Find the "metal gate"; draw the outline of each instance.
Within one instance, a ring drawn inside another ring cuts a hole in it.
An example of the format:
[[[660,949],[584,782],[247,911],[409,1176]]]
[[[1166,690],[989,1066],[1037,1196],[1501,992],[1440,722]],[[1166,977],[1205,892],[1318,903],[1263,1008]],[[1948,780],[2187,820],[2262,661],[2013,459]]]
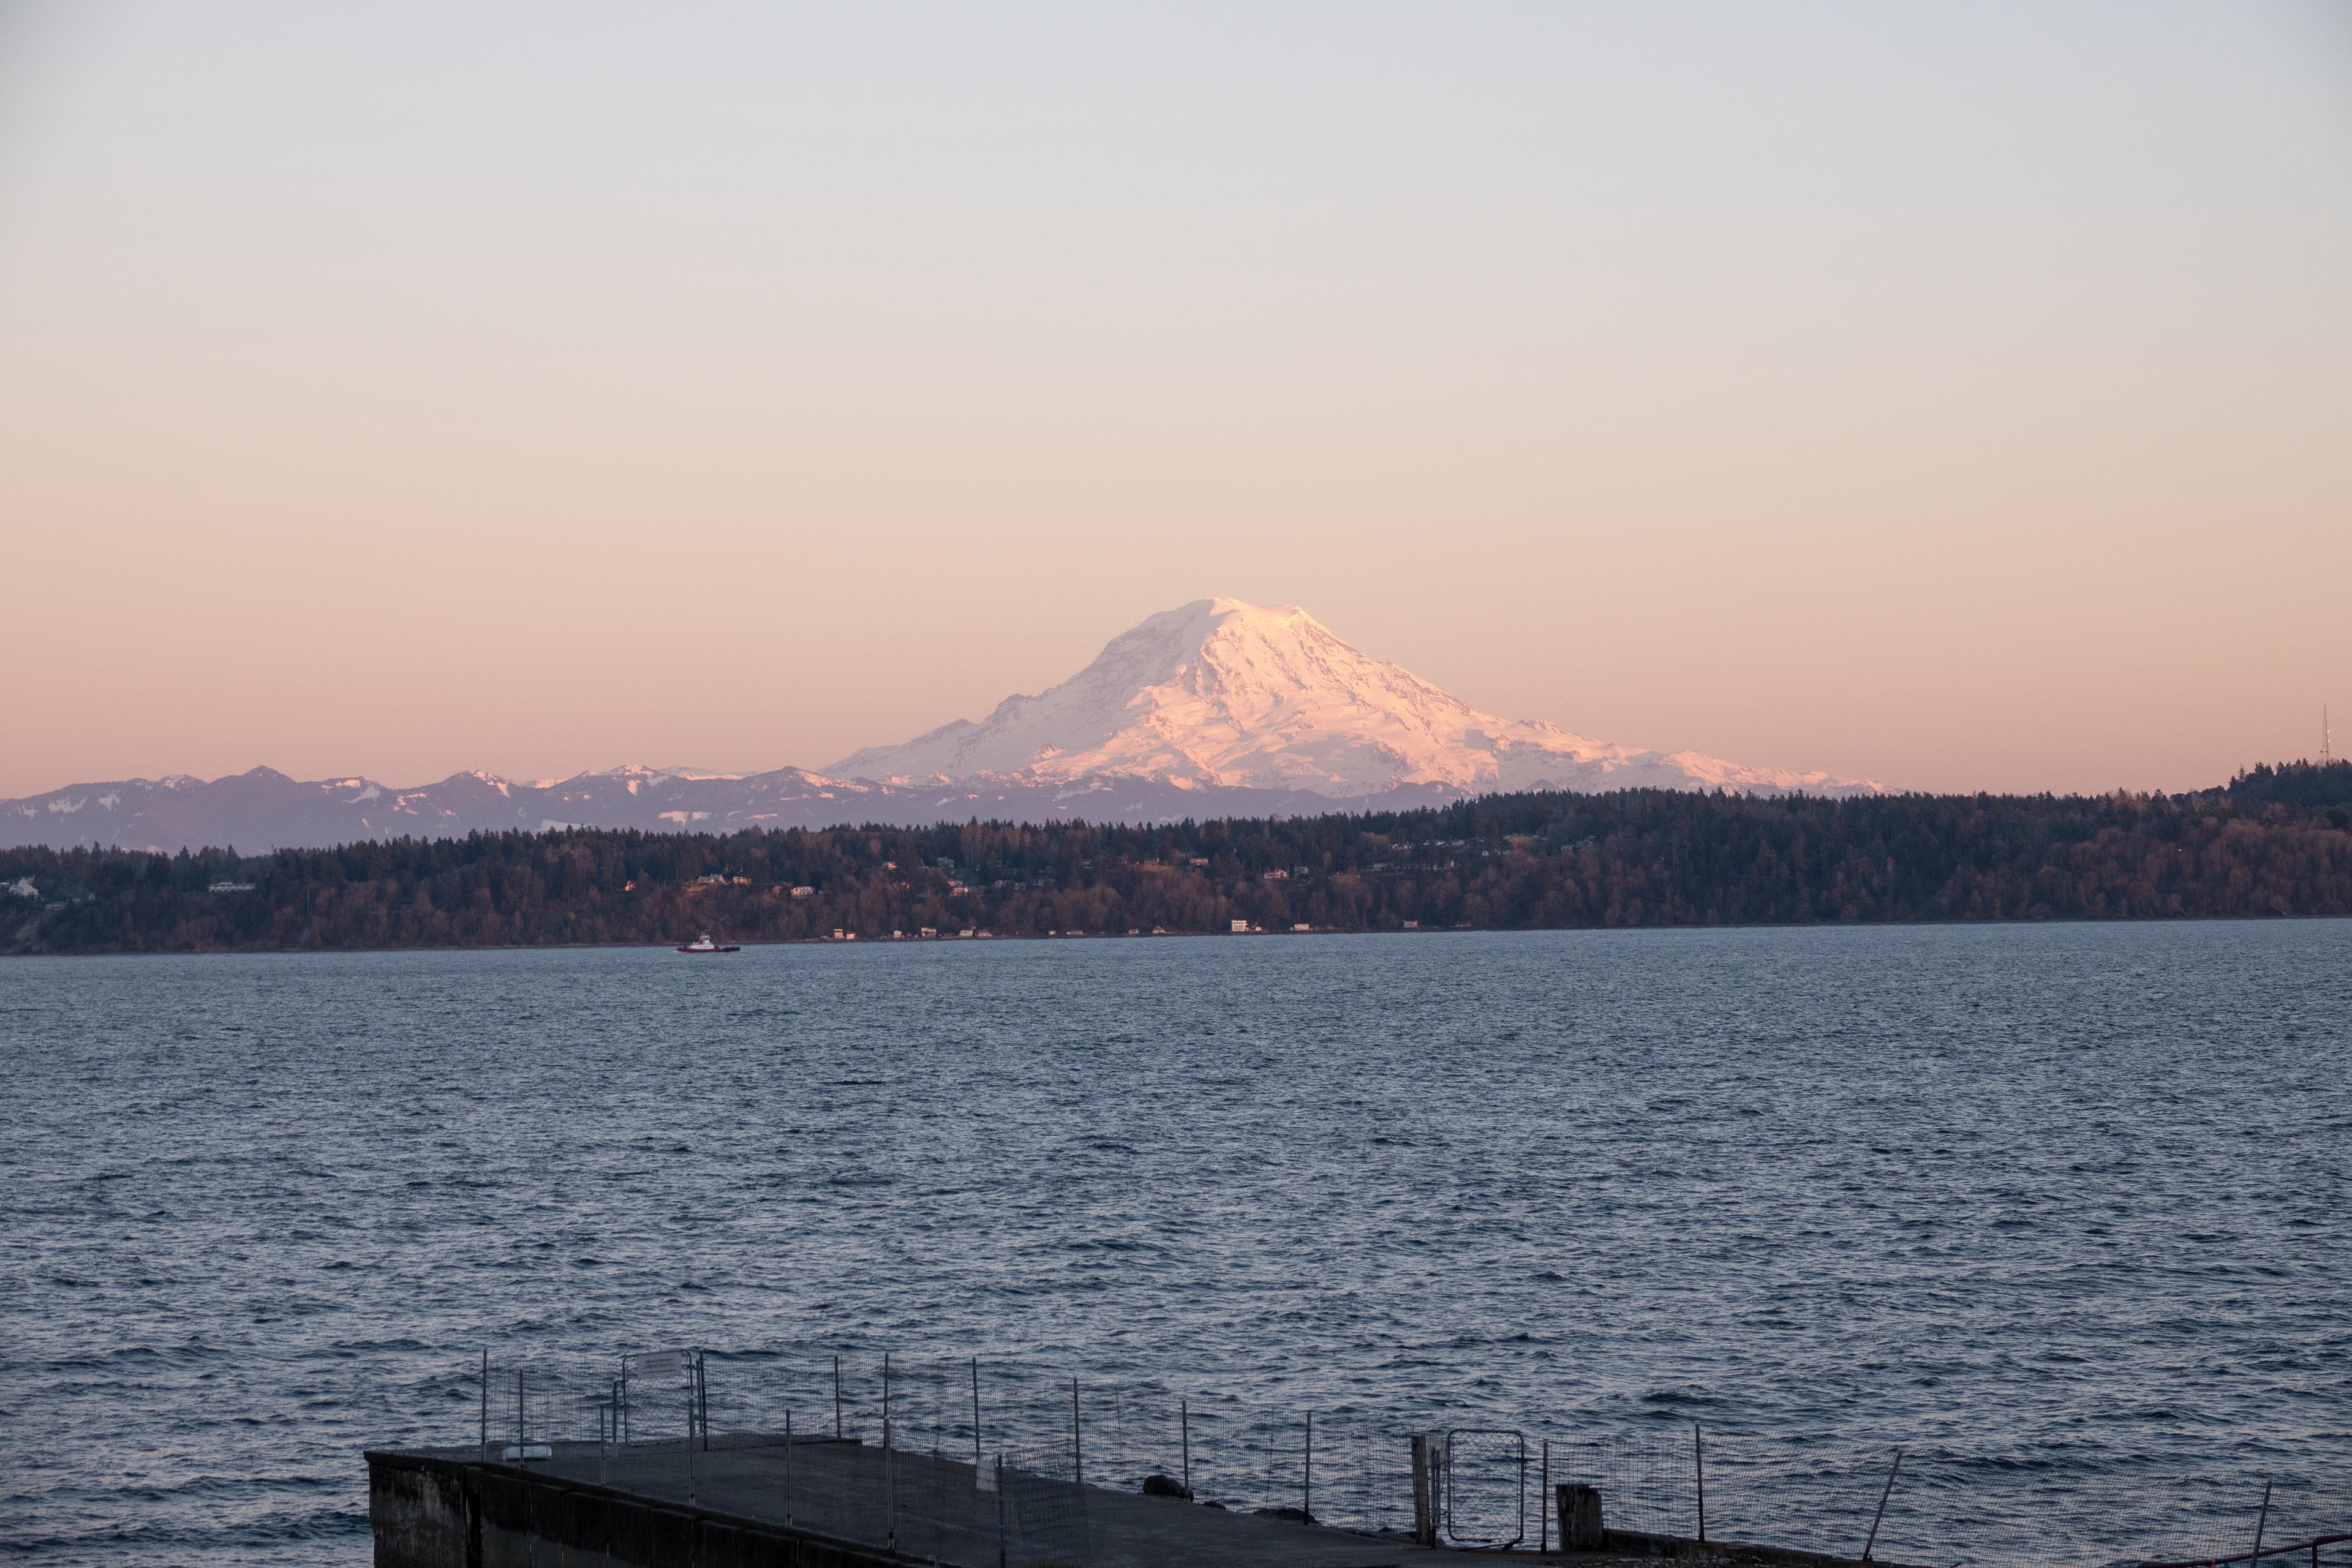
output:
[[[1437,1449],[1436,1520],[1441,1544],[1461,1548],[1503,1550],[1524,1542],[1528,1507],[1528,1445],[1524,1435],[1517,1430],[1457,1428],[1447,1431]]]

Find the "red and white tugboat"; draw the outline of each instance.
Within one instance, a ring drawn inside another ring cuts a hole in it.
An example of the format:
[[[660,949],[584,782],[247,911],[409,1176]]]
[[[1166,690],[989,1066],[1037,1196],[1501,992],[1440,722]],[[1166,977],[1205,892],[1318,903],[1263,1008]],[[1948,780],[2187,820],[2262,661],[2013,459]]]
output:
[[[702,934],[694,942],[679,944],[676,950],[679,952],[692,954],[731,953],[740,951],[738,944],[717,944],[708,932]]]

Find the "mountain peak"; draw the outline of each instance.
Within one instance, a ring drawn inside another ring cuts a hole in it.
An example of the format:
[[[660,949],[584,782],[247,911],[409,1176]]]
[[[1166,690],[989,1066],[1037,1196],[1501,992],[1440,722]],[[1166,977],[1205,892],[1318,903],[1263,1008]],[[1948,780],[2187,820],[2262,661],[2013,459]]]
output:
[[[1190,786],[1302,790],[1334,798],[1360,798],[1413,784],[1472,791],[1637,785],[1779,789],[1857,787],[1856,782],[1748,768],[1691,753],[1670,757],[1586,739],[1545,723],[1507,720],[1480,711],[1398,666],[1360,653],[1297,605],[1263,606],[1218,596],[1156,614],[1112,639],[1084,670],[1041,694],[1010,697],[982,721],[956,721],[898,746],[863,750],[824,769],[828,774],[895,782],[1003,774],[1038,784],[1103,774],[1142,776]]]

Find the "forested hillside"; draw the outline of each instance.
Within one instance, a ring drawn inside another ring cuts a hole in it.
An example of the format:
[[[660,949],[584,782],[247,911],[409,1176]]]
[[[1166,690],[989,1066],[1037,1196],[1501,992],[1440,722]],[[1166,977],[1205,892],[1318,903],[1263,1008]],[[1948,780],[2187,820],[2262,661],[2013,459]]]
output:
[[[2352,765],[2260,768],[2222,789],[2187,796],[1906,796],[1765,799],[1661,791],[1503,796],[1415,813],[1134,826],[992,824],[700,836],[578,830],[380,843],[242,858],[228,850],[167,856],[107,850],[0,852],[0,952],[177,952],[676,942],[701,931],[748,942],[990,931],[996,936],[1228,931],[1236,919],[1269,931],[1550,927],[2352,915]]]

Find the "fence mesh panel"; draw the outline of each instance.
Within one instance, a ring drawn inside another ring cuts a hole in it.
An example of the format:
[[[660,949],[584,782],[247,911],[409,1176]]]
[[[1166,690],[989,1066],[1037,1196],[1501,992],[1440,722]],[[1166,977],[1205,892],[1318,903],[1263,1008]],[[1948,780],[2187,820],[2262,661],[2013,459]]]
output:
[[[1595,1486],[1601,1492],[1603,1521],[1608,1528],[1666,1536],[1695,1537],[1697,1532],[1698,1495],[1697,1479],[1698,1452],[1688,1428],[1664,1432],[1624,1434],[1550,1441],[1549,1468],[1551,1484],[1579,1483]]]
[[[1008,1528],[1005,1533],[1009,1560],[1026,1568],[1084,1568],[1093,1561],[1085,1487],[1079,1484],[1071,1449],[1055,1442],[1009,1453],[999,1471]]]

